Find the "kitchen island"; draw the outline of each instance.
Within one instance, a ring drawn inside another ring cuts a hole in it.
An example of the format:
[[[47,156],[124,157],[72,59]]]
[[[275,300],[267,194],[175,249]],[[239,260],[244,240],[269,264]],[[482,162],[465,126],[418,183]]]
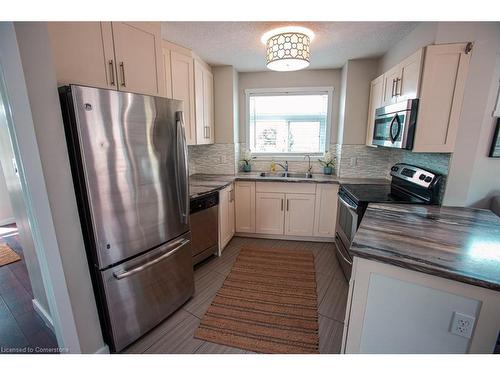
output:
[[[500,330],[500,219],[490,211],[468,208],[429,206],[402,204],[370,204],[363,218],[350,250],[354,257],[353,273],[351,279],[343,343],[343,353],[492,353]]]

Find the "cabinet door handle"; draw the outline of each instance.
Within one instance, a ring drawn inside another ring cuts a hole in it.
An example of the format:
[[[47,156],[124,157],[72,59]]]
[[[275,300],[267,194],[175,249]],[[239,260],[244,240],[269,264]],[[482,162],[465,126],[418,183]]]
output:
[[[287,199],[286,202],[286,210],[289,211],[289,199]]]
[[[396,90],[394,90],[395,86],[395,79],[393,79],[392,84],[391,97],[394,97],[395,95],[394,91]]]
[[[230,191],[230,200],[228,201],[233,202],[234,200],[234,189],[233,189],[231,190]]]
[[[122,76],[122,81],[121,85],[124,87],[126,87],[125,72],[124,66],[124,62],[120,62],[119,67],[120,65]]]
[[[396,96],[398,96],[402,95],[402,80],[399,78],[397,78],[396,81]],[[399,87],[399,92],[398,90]]]
[[[281,199],[281,211],[283,211],[284,205],[284,201],[285,200]]]
[[[115,86],[115,78],[114,67],[114,63],[112,59],[108,61],[110,62],[109,63],[110,73],[111,80],[110,84],[113,86]]]

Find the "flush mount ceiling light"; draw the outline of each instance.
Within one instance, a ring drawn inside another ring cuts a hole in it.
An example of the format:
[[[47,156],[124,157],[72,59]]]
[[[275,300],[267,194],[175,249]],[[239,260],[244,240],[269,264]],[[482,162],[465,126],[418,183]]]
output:
[[[296,26],[288,26],[271,30],[265,33],[261,38],[262,43],[266,45],[266,54],[267,68],[277,71],[294,71],[306,68],[310,63],[310,43],[314,37],[314,33],[310,30],[304,27]]]

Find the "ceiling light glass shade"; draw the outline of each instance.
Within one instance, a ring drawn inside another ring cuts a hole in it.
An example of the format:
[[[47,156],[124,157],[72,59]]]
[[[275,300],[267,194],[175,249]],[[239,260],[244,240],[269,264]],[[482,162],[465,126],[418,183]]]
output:
[[[301,27],[286,27],[273,30],[263,35],[261,41],[266,44],[266,55],[267,67],[272,70],[279,71],[294,71],[306,68],[310,63],[310,43],[315,34],[308,29]]]

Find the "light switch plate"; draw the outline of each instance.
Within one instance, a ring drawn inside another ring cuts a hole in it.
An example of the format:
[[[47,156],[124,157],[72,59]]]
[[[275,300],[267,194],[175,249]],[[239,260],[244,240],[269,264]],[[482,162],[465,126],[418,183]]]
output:
[[[475,317],[464,314],[458,312],[454,312],[450,330],[451,333],[468,338],[472,338],[473,328],[474,330]]]

